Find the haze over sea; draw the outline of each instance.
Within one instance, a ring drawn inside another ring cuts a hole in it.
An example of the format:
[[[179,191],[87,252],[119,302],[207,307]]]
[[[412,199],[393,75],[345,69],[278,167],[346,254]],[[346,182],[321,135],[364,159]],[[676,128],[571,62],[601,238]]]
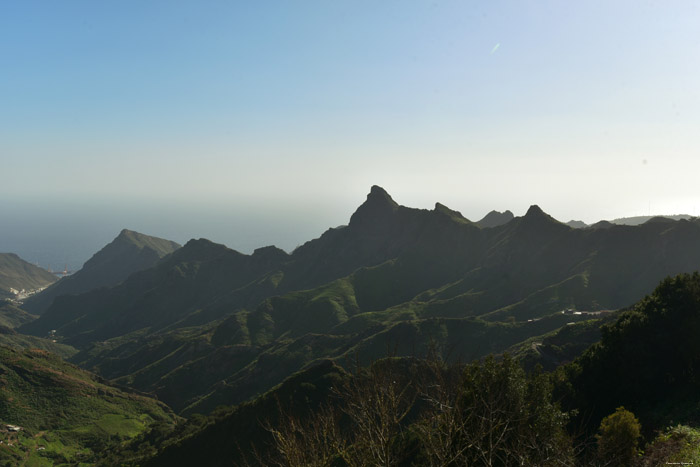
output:
[[[492,209],[523,215],[532,203],[563,222],[574,218],[590,223],[603,219],[658,213],[695,213],[700,201],[696,178],[700,170],[700,3],[691,1],[641,2],[635,0],[575,2],[353,1],[266,2],[186,1],[57,2],[32,0],[0,4],[0,200],[0,248],[54,269],[74,269],[125,228],[178,241],[204,237],[244,252],[272,243],[288,250],[347,220],[374,183],[383,187],[402,205],[429,209],[438,201],[476,221]]]
[[[184,244],[191,238],[206,238],[248,254],[256,248],[272,244],[289,251],[306,241],[321,235],[327,228],[345,223],[352,212],[325,210],[319,205],[315,211],[301,209],[291,212],[270,207],[256,212],[243,206],[237,208],[170,204],[160,205],[150,203],[146,206],[105,204],[92,206],[87,202],[77,205],[68,205],[50,200],[43,204],[5,205],[0,208],[0,252],[13,252],[30,262],[56,271],[65,269],[76,271],[92,255],[116,237],[123,228],[169,239]]]

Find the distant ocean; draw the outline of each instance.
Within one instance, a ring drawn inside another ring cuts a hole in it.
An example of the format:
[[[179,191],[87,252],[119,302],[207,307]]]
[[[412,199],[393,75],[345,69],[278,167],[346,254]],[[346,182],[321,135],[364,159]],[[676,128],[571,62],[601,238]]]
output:
[[[183,245],[191,238],[205,238],[245,253],[250,253],[256,248],[273,244],[289,252],[305,242],[321,235],[327,228],[334,226],[329,218],[314,217],[312,213],[272,213],[229,210],[225,211],[169,208],[103,209],[72,207],[25,206],[0,206],[0,252],[16,253],[26,261],[54,271],[76,271],[95,253],[115,238],[123,228],[175,241]]]

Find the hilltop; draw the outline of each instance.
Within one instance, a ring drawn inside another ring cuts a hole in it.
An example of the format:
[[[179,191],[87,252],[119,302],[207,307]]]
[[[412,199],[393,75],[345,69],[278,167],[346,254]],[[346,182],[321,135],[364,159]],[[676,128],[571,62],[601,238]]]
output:
[[[178,249],[180,245],[172,241],[150,236],[124,229],[112,242],[104,247],[85,263],[83,267],[73,275],[65,277],[41,293],[31,297],[24,302],[23,308],[34,314],[41,314],[48,308],[56,297],[64,295],[75,295],[102,287],[110,287],[118,284],[135,272],[152,267],[161,258]]]

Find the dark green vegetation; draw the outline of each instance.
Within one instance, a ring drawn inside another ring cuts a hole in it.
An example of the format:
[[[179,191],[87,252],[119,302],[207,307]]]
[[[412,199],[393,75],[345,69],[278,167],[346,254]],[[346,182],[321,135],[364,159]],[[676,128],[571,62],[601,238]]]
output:
[[[603,339],[571,363],[548,375],[537,370],[526,374],[509,355],[498,360],[491,357],[466,366],[446,365],[436,359],[387,358],[349,373],[328,360],[295,375],[252,402],[218,410],[208,417],[197,416],[171,432],[161,428],[132,442],[113,456],[145,465],[160,466],[199,462],[208,465],[352,465],[663,465],[669,462],[698,462],[700,458],[700,432],[695,428],[700,422],[700,392],[697,367],[700,363],[700,349],[694,336],[700,331],[700,274],[665,279],[653,293],[602,327]],[[590,321],[578,325],[586,334]],[[559,333],[547,337],[560,339]]]
[[[551,400],[549,383],[543,375],[526,375],[514,360],[507,358],[499,362],[493,359],[467,366],[463,371],[438,362],[405,358],[380,360],[352,375],[327,362],[295,376],[256,401],[230,409],[222,409],[210,417],[190,423],[189,428],[164,441],[159,452],[145,465],[160,466],[201,462],[209,466],[238,465],[352,465],[566,465],[573,460],[571,441],[564,429],[567,418]],[[138,442],[131,447],[144,449]]]
[[[92,462],[104,446],[117,444],[139,434],[156,421],[166,425],[175,423],[176,418],[166,406],[151,399],[113,387],[91,374],[63,361],[60,357],[39,349],[21,351],[0,346],[0,441],[0,465],[50,465],[67,462]],[[8,425],[22,427],[16,433]]]
[[[63,295],[73,295],[83,293],[97,288],[117,285],[133,273],[142,270],[152,267],[159,259],[171,253],[181,246],[176,243],[168,240],[142,234],[124,229],[113,241],[98,252],[75,274],[65,277],[38,295],[31,297],[24,302],[23,308],[34,314],[41,314],[50,306],[54,298]]]
[[[700,341],[700,275],[694,273],[665,279],[653,293],[622,314],[615,322],[602,327],[602,339],[585,352],[576,362],[559,371],[567,383],[568,405],[578,407],[581,420],[598,421],[621,405],[635,413],[645,428],[659,428],[673,423],[699,424],[700,420]]]
[[[651,222],[638,226],[612,226],[606,229],[572,229],[532,206],[525,216],[495,227],[481,228],[458,213],[438,203],[433,211],[401,207],[381,188],[375,186],[346,226],[332,229],[289,254],[270,246],[245,255],[205,240],[193,240],[159,261],[155,266],[133,274],[118,285],[77,295],[57,297],[50,308],[36,321],[21,326],[20,331],[42,337],[54,329],[59,340],[80,350],[71,360],[111,380],[157,395],[181,414],[206,413],[221,404],[241,403],[265,392],[291,374],[327,357],[345,366],[349,357],[365,364],[391,352],[401,356],[422,355],[435,346],[444,357],[466,361],[504,351],[528,340],[531,350],[537,350],[545,367],[571,360],[597,337],[597,323],[575,329],[574,342],[556,342],[556,336],[546,336],[570,322],[586,321],[596,317],[561,313],[565,309],[590,311],[622,308],[641,298],[666,275],[695,270],[700,262],[700,220]]]
[[[586,320],[577,322],[571,322],[559,329],[541,336],[531,338],[507,350],[518,358],[526,369],[532,369],[539,365],[547,371],[551,371],[564,364],[570,363],[592,345],[601,339],[601,326],[612,321],[617,318],[618,314],[611,312],[602,312],[585,315]]]
[[[30,291],[45,287],[56,281],[57,277],[44,269],[40,268],[25,261],[16,255],[11,253],[0,253],[0,299],[7,298],[14,298],[16,294],[10,291],[13,289],[19,292],[23,290]]]

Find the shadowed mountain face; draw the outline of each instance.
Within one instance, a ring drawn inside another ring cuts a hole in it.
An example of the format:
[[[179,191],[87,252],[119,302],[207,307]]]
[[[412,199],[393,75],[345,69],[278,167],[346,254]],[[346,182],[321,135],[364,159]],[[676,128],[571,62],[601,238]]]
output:
[[[382,188],[374,187],[346,226],[328,230],[319,238],[308,242],[290,254],[269,246],[247,256],[206,240],[193,240],[151,268],[131,275],[118,286],[60,298],[37,320],[20,327],[21,332],[42,336],[55,328],[60,341],[80,348],[73,361],[140,390],[151,391],[182,413],[207,412],[217,405],[241,402],[268,389],[320,357],[342,361],[353,355],[365,362],[385,355],[388,344],[404,355],[426,352],[431,344],[467,360],[502,351],[526,339],[554,331],[566,323],[587,318],[560,314],[561,309],[595,310],[620,308],[638,300],[665,276],[697,269],[700,264],[700,222],[694,221],[650,222],[636,227],[612,225],[605,229],[571,229],[533,205],[524,216],[495,227],[483,229],[438,202],[434,210],[411,209],[398,204]]]
[[[86,262],[82,269],[70,276],[64,278],[41,293],[25,301],[22,308],[34,314],[41,314],[48,308],[56,297],[63,295],[75,295],[102,287],[108,287],[116,285],[135,272],[152,267],[159,259],[181,247],[177,243],[167,240],[124,229],[115,239]]]
[[[7,297],[11,297],[15,295],[11,290],[12,289],[19,291],[23,289],[29,290],[33,290],[48,286],[57,280],[56,276],[45,270],[23,260],[15,254],[11,253],[0,253],[0,298]]]
[[[490,212],[483,218],[476,223],[479,227],[486,228],[490,228],[499,226],[507,223],[511,221],[514,217],[513,213],[509,209],[504,212],[499,212],[494,210]]]

